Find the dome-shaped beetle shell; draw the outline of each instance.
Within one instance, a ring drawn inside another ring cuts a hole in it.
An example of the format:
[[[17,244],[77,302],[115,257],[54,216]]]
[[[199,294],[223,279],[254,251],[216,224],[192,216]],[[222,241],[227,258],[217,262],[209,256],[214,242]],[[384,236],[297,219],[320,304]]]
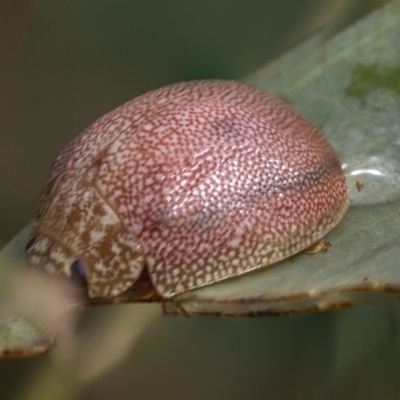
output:
[[[345,179],[338,159],[329,143],[312,124],[280,101],[257,89],[241,83],[218,81],[201,81],[176,84],[146,94],[125,104],[96,121],[66,147],[55,160],[50,177],[41,197],[38,216],[32,235],[38,239],[26,252],[32,263],[44,265],[50,272],[71,275],[71,265],[78,259],[85,269],[89,295],[93,297],[108,297],[118,295],[133,285],[145,266],[157,293],[165,298],[272,264],[306,248],[320,239],[340,221],[348,207]]]

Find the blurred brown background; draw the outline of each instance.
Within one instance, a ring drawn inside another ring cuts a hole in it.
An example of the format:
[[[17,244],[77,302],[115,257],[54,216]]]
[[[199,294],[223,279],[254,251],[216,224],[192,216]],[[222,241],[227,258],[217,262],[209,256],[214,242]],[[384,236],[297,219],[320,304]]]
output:
[[[34,216],[37,199],[52,162],[58,151],[92,121],[124,102],[146,91],[177,81],[201,78],[240,79],[251,73],[302,39],[324,26],[328,36],[381,4],[383,0],[116,0],[0,0],[0,245],[8,240]],[[385,386],[385,379],[397,380],[398,366],[386,361],[392,352],[391,320],[385,311],[363,308],[344,312],[285,319],[272,318],[230,321],[208,318],[158,318],[123,364],[91,383],[80,395],[79,399],[239,399],[359,399],[398,398],[398,388]],[[15,399],[38,378],[37,373],[51,364],[52,354],[32,360],[0,360],[0,399]],[[342,369],[342,356],[338,348],[354,348],[362,339],[354,369],[337,374]],[[43,379],[79,392],[79,384],[51,376],[55,369],[49,366],[49,377]],[[114,313],[118,308],[90,311],[86,324]],[[28,391],[23,398],[47,400],[46,396],[30,397]],[[344,321],[359,321],[349,327]],[[73,398],[66,389],[64,399]]]

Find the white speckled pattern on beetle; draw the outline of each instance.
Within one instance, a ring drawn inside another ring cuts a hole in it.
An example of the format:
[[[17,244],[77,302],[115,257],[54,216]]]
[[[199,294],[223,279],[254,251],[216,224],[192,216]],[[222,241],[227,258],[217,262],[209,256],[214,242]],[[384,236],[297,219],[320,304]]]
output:
[[[116,297],[132,286],[146,266],[156,291],[165,299],[180,293],[267,266],[305,249],[320,239],[340,221],[349,206],[344,176],[338,159],[329,143],[313,125],[282,102],[257,89],[241,83],[221,81],[199,81],[174,84],[141,96],[125,104],[96,121],[71,142],[59,155],[53,164],[51,175],[42,193],[38,215],[32,234],[37,240],[27,251],[31,263],[42,265],[51,272],[71,275],[70,266],[77,258],[84,263],[89,297]]]

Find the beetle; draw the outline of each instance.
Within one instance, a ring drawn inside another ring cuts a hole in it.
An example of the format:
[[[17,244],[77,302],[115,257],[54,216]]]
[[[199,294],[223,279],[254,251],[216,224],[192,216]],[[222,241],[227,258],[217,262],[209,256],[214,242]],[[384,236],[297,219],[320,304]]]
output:
[[[76,284],[85,287],[90,298],[114,298],[135,285],[142,274],[147,274],[154,289],[162,299],[170,299],[181,293],[269,266],[303,250],[321,239],[340,222],[349,205],[344,175],[338,158],[329,142],[313,124],[281,101],[258,89],[243,83],[228,81],[193,81],[173,84],[140,96],[98,119],[64,148],[53,163],[50,175],[41,195],[36,219],[27,248],[27,256],[31,264],[43,267],[50,273],[65,275]]]

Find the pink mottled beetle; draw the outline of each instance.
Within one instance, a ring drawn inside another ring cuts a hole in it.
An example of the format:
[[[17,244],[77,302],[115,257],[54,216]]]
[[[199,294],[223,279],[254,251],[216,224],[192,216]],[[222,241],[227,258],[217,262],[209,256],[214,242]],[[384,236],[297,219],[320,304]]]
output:
[[[145,94],[121,106],[93,123],[69,144],[54,161],[51,173],[42,193],[37,218],[26,251],[31,264],[43,266],[50,273],[67,275],[73,281],[86,287],[90,298],[111,298],[119,295],[135,285],[141,275],[147,274],[153,287],[161,298],[167,299],[181,293],[267,266],[303,250],[319,240],[341,220],[349,205],[344,176],[338,159],[329,143],[312,124],[282,102],[255,88],[241,83],[222,81],[197,81],[174,84]]]

